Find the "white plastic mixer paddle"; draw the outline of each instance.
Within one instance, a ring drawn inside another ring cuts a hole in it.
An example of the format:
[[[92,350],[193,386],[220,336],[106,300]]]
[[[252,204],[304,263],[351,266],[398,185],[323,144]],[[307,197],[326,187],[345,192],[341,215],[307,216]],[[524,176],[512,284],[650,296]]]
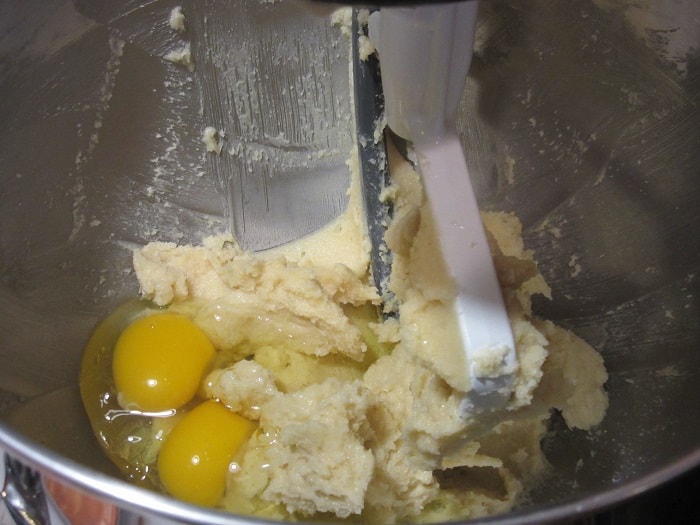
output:
[[[454,306],[462,339],[466,365],[471,387],[463,405],[464,416],[503,406],[510,397],[518,365],[512,333],[482,221],[455,124],[458,103],[463,91],[472,54],[477,7],[477,2],[467,1],[402,8],[382,8],[370,23],[370,35],[378,49],[388,125],[396,134],[413,143],[428,203],[436,225],[443,257],[457,288]]]

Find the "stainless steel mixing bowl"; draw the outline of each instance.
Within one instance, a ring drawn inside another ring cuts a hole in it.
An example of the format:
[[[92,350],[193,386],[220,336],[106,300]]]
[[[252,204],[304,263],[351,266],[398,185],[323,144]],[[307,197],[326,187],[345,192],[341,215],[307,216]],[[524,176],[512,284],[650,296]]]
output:
[[[172,1],[4,0],[0,8],[0,445],[13,457],[68,486],[117,504],[123,512],[183,522],[217,523],[245,521],[180,503],[121,482],[92,437],[76,389],[81,352],[92,327],[121,301],[137,294],[128,248],[154,240],[197,242],[202,236],[230,228],[250,249],[263,249],[315,230],[343,210],[352,132],[348,76],[348,44],[339,29],[285,1],[222,0]],[[672,2],[611,0],[492,0],[481,5],[476,54],[458,120],[482,206],[515,211],[524,222],[525,236],[554,292],[553,300],[536,302],[537,312],[575,331],[603,353],[609,372],[610,410],[602,425],[590,433],[568,430],[556,416],[543,444],[554,474],[503,523],[526,523],[567,518],[611,505],[682,473],[700,462],[700,84],[700,4],[690,0]],[[208,125],[224,131],[222,154],[207,153],[200,137]],[[190,42],[195,71],[163,58]],[[178,4],[188,16],[183,34],[168,27],[169,12]]]

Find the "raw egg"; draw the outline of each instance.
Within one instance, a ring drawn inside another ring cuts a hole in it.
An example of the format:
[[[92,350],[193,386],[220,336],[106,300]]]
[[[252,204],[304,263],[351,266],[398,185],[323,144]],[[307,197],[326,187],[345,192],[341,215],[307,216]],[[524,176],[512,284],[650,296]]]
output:
[[[253,433],[256,427],[254,423],[233,412],[217,401],[211,400],[199,405],[185,415],[175,426],[165,439],[158,457],[158,472],[162,483],[167,492],[179,499],[204,506],[213,506],[219,501],[225,489],[228,470],[237,453]]]
[[[184,315],[172,313],[159,313],[136,319],[120,335],[115,346],[112,364],[114,382],[120,397],[120,404],[126,408],[150,412],[155,412],[176,409],[190,401],[196,394],[202,378],[215,354],[214,346],[203,331],[191,320]]]

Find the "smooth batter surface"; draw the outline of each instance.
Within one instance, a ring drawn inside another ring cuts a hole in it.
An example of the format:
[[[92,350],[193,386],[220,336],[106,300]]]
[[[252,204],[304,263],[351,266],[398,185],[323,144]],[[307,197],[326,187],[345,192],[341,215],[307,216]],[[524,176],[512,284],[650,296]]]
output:
[[[560,410],[570,427],[588,429],[600,422],[608,405],[603,386],[607,378],[601,356],[577,336],[532,315],[530,300],[533,294],[551,294],[531,254],[523,245],[520,222],[512,215],[491,212],[483,215],[516,340],[520,370],[512,398],[503,410],[460,419],[457,409],[464,393],[452,387],[453,380],[430,360],[433,353],[459,352],[444,321],[450,283],[439,269],[419,177],[406,162],[392,171],[395,218],[385,238],[395,257],[390,285],[400,303],[400,318],[379,322],[374,312],[380,298],[368,278],[367,241],[358,189],[353,183],[349,207],[344,216],[321,232],[279,250],[255,254],[241,250],[232,237],[207,238],[201,246],[178,246],[168,243],[152,243],[134,253],[134,264],[144,297],[190,316],[203,328],[220,353],[222,365],[205,378],[203,392],[260,425],[229,477],[228,487],[220,505],[232,511],[279,518],[337,517],[366,522],[432,521],[481,516],[511,510],[530,484],[545,472],[547,464],[539,445],[552,409]]]

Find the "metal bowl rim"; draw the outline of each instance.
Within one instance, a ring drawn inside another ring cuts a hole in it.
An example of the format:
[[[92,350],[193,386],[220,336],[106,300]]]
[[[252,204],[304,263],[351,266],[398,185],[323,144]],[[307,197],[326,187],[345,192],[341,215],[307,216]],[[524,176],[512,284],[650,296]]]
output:
[[[182,522],[212,525],[225,525],[254,523],[267,524],[277,522],[249,516],[241,516],[215,509],[207,509],[175,500],[167,496],[146,490],[119,479],[97,471],[63,456],[25,438],[0,421],[0,443],[7,453],[41,472],[48,473],[53,478],[99,498],[109,501],[121,509],[128,509],[148,515],[170,518]],[[549,523],[589,515],[613,506],[652,489],[700,465],[700,447],[659,468],[632,480],[624,482],[612,489],[590,494],[558,504],[546,505],[536,510],[521,509],[508,514],[492,516],[466,522],[473,523],[512,525],[528,523]]]

